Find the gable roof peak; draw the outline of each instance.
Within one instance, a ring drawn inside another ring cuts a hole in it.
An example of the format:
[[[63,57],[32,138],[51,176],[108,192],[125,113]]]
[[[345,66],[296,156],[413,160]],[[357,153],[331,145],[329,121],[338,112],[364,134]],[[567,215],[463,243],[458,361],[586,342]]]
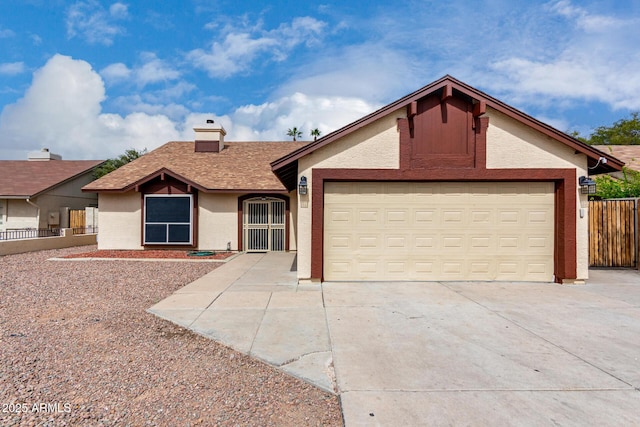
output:
[[[470,99],[474,104],[479,104],[478,115],[480,115],[489,107],[510,117],[576,150],[587,155],[590,167],[601,157],[603,153],[566,134],[487,94],[447,74],[439,79],[337,130],[326,135],[304,147],[290,153],[271,163],[272,168],[277,175],[302,157],[344,136],[364,127],[388,114],[402,108],[406,108],[415,102],[443,89],[447,92],[446,96],[461,95]],[[597,172],[606,172],[622,169],[623,163],[611,156],[609,163],[600,168]]]

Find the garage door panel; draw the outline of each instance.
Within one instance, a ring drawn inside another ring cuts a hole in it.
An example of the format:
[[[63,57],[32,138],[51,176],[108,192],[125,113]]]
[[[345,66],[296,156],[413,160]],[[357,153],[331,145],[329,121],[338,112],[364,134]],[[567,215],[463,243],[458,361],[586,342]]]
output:
[[[406,227],[411,225],[411,220],[412,216],[410,210],[406,208],[391,208],[389,209],[385,209],[384,220],[385,226],[400,227]]]
[[[487,277],[495,276],[495,263],[485,259],[481,259],[475,260],[472,259],[467,261],[467,277],[471,280],[481,280]]]
[[[381,239],[379,235],[360,235],[358,239],[357,249],[363,251],[371,250],[377,253],[381,250]]]
[[[413,220],[412,225],[418,227],[424,227],[432,225],[436,222],[437,218],[436,217],[436,213],[435,209],[431,208],[416,208],[412,210],[413,212]],[[423,203],[427,203],[426,201]]]
[[[342,227],[347,228],[351,227],[354,221],[354,209],[343,206],[337,205],[326,205],[326,215],[328,215],[328,218],[331,223],[333,228],[338,228]]]
[[[527,225],[533,226],[537,224],[543,224],[551,222],[553,217],[553,211],[548,209],[544,210],[536,209],[532,209],[527,212]]]
[[[469,220],[471,224],[475,227],[490,227],[495,225],[496,213],[494,209],[481,209],[475,208],[471,210]]]
[[[355,226],[358,227],[363,227],[367,228],[372,227],[379,227],[382,222],[381,213],[381,209],[363,208],[358,207],[356,215],[357,219]]]
[[[554,183],[393,183],[325,183],[324,280],[526,280],[551,281],[553,274],[554,226]],[[334,184],[339,194],[334,198]]]
[[[384,239],[385,244],[384,246],[385,250],[393,251],[397,253],[409,252],[412,248],[410,244],[411,240],[409,234],[399,234],[394,233],[390,234],[385,234]]]
[[[441,225],[447,227],[451,227],[462,226],[466,217],[466,210],[461,208],[456,209],[446,208],[441,209]]]
[[[412,246],[414,251],[418,253],[434,253],[438,248],[436,235],[422,234],[414,234],[413,238],[413,242]]]

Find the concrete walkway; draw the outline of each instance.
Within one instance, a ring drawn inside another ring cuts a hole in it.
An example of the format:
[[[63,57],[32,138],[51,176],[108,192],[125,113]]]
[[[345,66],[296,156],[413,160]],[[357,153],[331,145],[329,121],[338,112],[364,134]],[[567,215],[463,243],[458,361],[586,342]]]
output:
[[[549,283],[427,282],[325,283],[306,287],[296,285],[293,253],[244,254],[185,287],[150,309],[153,313],[265,361],[322,388],[339,394],[346,426],[447,425],[640,425],[640,272],[631,270],[593,270],[587,285],[563,286]]]
[[[320,285],[297,285],[294,253],[273,252],[269,253],[243,254],[176,292],[147,311],[222,343],[243,353],[251,355],[330,392],[335,392],[330,343]]]

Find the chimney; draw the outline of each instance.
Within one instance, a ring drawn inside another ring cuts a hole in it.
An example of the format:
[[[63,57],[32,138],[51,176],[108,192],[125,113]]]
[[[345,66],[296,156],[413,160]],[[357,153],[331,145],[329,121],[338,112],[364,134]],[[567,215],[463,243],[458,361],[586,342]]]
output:
[[[221,152],[224,148],[224,137],[226,132],[222,126],[215,125],[213,120],[208,119],[205,126],[194,128],[195,134],[195,152]]]
[[[43,148],[39,151],[29,152],[28,155],[28,161],[41,161],[58,160],[62,160],[61,156],[57,154],[51,153],[48,148]]]

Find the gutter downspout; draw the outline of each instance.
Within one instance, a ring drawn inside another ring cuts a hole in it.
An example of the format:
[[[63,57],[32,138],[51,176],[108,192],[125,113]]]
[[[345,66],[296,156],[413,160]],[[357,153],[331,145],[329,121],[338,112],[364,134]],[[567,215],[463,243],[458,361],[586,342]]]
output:
[[[40,222],[39,224],[40,218],[40,212],[41,210],[39,206],[31,201],[29,197],[28,196],[25,200],[26,202],[37,209],[37,217],[36,222],[37,220],[37,225],[36,229],[40,229]]]

